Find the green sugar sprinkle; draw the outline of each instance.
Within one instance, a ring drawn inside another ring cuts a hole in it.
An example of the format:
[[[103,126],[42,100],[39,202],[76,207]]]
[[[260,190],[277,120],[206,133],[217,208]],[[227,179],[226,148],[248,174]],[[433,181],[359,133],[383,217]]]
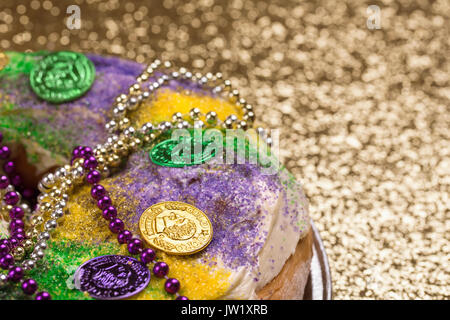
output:
[[[25,137],[26,137],[35,142],[43,148],[47,150],[51,150],[53,154],[61,154],[67,156],[70,154],[70,148],[65,141],[71,141],[66,139],[66,136],[70,136],[69,133],[64,132],[64,130],[53,130],[44,124],[36,123],[32,117],[23,114],[19,117],[14,112],[14,107],[12,103],[5,103],[0,106],[0,126],[5,137],[5,141],[19,141]],[[36,155],[29,155],[29,160],[37,160]],[[49,122],[53,121],[50,117]]]
[[[76,289],[73,284],[73,276],[78,267],[86,260],[92,257],[113,254],[117,254],[117,245],[105,243],[96,245],[87,245],[80,243],[66,241],[58,242],[50,241],[45,258],[41,260],[37,268],[28,273],[27,277],[35,279],[39,285],[39,290],[44,290],[51,293],[52,299],[61,300],[75,299],[78,300],[93,300],[90,296]],[[0,290],[0,299],[29,299],[31,298],[23,294],[17,284],[12,284]]]
[[[30,73],[34,66],[41,58],[50,53],[47,51],[42,51],[26,53],[8,51],[4,53],[9,57],[9,64],[5,68],[0,71],[0,76],[16,77],[22,74],[30,74]]]

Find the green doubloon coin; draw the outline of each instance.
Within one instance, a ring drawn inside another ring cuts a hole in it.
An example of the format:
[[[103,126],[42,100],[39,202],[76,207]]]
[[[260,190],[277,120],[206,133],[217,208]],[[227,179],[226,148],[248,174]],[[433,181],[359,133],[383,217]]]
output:
[[[60,103],[73,100],[81,96],[87,92],[93,84],[95,77],[95,68],[92,62],[82,54],[74,52],[65,51],[61,51],[49,55],[42,59],[32,70],[30,76],[30,81],[32,89],[40,98],[53,103]]]
[[[225,138],[222,142],[217,141],[213,136],[205,139],[205,131],[197,136],[192,130],[189,136],[182,136],[178,138],[180,140],[172,139],[167,139],[155,145],[149,153],[150,160],[157,165],[169,167],[181,167],[197,165],[204,163],[216,157],[217,152],[222,152],[223,157],[222,160],[238,163],[243,160],[259,165],[266,168],[271,166],[274,159],[270,149],[259,149],[257,140],[251,142],[250,140],[242,136],[238,142],[239,137],[232,137],[231,141]],[[222,144],[221,149],[218,144]]]
[[[171,139],[163,141],[153,147],[149,154],[151,159],[155,164],[168,167],[181,167],[197,165],[205,162],[214,157],[215,152],[205,153],[205,148],[212,143],[215,143],[212,141],[200,141],[191,137],[187,139],[181,139],[181,141]],[[190,152],[187,150],[190,149]]]

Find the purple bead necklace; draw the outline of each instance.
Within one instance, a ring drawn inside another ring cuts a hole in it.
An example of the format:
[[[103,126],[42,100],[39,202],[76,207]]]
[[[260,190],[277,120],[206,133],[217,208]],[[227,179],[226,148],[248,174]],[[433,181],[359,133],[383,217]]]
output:
[[[0,267],[8,271],[7,275],[3,274],[0,275],[0,283],[5,283],[8,281],[16,283],[21,282],[22,291],[28,295],[33,295],[37,290],[38,286],[36,281],[30,278],[24,280],[24,270],[19,266],[14,266],[15,260],[13,255],[23,257],[25,250],[19,245],[26,239],[25,232],[25,225],[23,220],[25,213],[24,209],[19,206],[20,198],[20,194],[13,187],[20,187],[21,181],[20,176],[15,173],[15,163],[12,161],[6,161],[3,166],[4,171],[12,177],[12,185],[10,185],[10,178],[4,175],[0,176],[0,192],[6,192],[3,197],[4,203],[10,208],[9,212],[10,220],[9,226],[10,234],[8,238],[0,240]],[[0,160],[7,160],[11,154],[9,147],[2,145],[0,148]],[[47,292],[38,292],[35,298],[37,300],[47,300],[51,298]],[[0,131],[0,144],[4,138]]]
[[[92,184],[91,192],[91,196],[97,203],[97,207],[102,211],[102,215],[105,220],[109,221],[109,229],[112,233],[117,234],[117,239],[118,243],[127,245],[128,252],[133,255],[139,255],[140,261],[147,265],[153,263],[153,272],[156,277],[166,279],[164,287],[166,292],[176,295],[176,300],[187,300],[188,298],[178,294],[181,285],[178,279],[168,277],[169,268],[168,264],[162,261],[158,262],[155,260],[156,254],[154,250],[150,248],[144,248],[143,242],[138,238],[134,237],[131,231],[125,229],[124,223],[121,219],[117,218],[117,209],[113,206],[112,201],[104,187],[100,183],[101,177],[101,173],[97,171],[98,163],[97,159],[94,157],[92,148],[80,146],[73,150],[72,164],[77,159],[84,159],[83,167],[88,171],[86,178],[87,183]]]
[[[23,186],[22,181],[22,177],[17,172],[16,164],[12,161],[7,159],[11,156],[11,151],[9,147],[5,145],[2,146],[0,146],[0,160],[7,160],[3,164],[2,168],[5,173],[7,178],[9,178],[9,183],[15,187],[18,192],[20,192],[23,197],[24,198],[31,201],[35,195],[35,190],[30,189]],[[3,138],[2,132],[0,135],[0,143],[2,142]],[[4,176],[1,177],[4,179]]]

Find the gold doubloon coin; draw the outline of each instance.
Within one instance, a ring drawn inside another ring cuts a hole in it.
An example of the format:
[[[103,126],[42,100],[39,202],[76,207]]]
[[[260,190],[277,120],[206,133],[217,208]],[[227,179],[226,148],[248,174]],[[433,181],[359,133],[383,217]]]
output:
[[[5,68],[8,64],[9,63],[9,59],[7,55],[5,53],[1,52],[0,53],[0,71]]]
[[[139,226],[142,236],[150,246],[163,251],[169,254],[178,255],[188,255],[196,253],[206,248],[212,239],[213,231],[212,225],[206,214],[194,206],[186,203],[175,201],[159,202],[151,206],[144,211],[140,218]]]

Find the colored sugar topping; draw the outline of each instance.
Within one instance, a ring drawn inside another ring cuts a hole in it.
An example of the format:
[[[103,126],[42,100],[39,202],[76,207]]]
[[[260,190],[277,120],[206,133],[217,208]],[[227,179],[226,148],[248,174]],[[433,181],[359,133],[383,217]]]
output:
[[[302,236],[309,228],[309,218],[305,210],[306,202],[300,188],[291,175],[283,168],[273,175],[264,175],[258,165],[250,164],[221,165],[210,163],[181,168],[159,166],[151,162],[146,151],[142,150],[132,155],[122,170],[103,181],[118,211],[118,216],[134,234],[139,234],[138,225],[141,214],[150,206],[161,201],[180,201],[190,203],[204,212],[212,223],[214,231],[214,238],[205,250],[190,256],[170,256],[158,251],[157,260],[163,260],[170,265],[170,275],[180,280],[182,287],[180,293],[192,299],[213,299],[223,297],[230,288],[230,277],[241,268],[256,270],[259,264],[259,254],[265,245],[270,229],[266,222],[274,212],[270,210],[278,205],[285,220],[273,232],[281,233],[293,230]],[[96,69],[96,78],[92,87],[84,96],[73,102],[54,105],[38,99],[30,89],[28,77],[31,65],[42,58],[45,54],[31,56],[9,53],[11,61],[26,61],[16,63],[6,72],[0,73],[0,129],[9,141],[23,141],[26,146],[33,145],[51,153],[56,164],[65,164],[72,148],[81,144],[93,146],[105,140],[106,136],[104,125],[108,119],[112,101],[121,92],[125,92],[142,70],[142,65],[117,59],[88,55]],[[85,186],[74,191],[68,204],[69,213],[61,221],[47,252],[42,270],[32,272],[32,276],[57,299],[91,299],[73,287],[71,277],[80,264],[99,255],[126,254],[125,246],[119,246],[115,237],[111,233],[91,197],[89,187]],[[216,111],[219,118],[224,119],[231,114],[242,116],[234,106],[195,86],[182,82],[172,82],[143,104],[130,118],[136,128],[146,122],[157,122],[170,119],[175,112],[188,113],[194,106],[203,112]],[[153,277],[146,289],[133,298],[140,299],[173,299],[163,289],[164,280]],[[0,292],[0,298],[11,298],[11,293]],[[283,250],[286,239],[273,250]],[[21,296],[18,291],[12,296]],[[33,156],[29,147],[29,157]],[[43,160],[36,157],[35,162]]]
[[[8,63],[4,68],[0,70],[0,77],[3,76],[16,77],[24,74],[28,75],[36,64],[41,58],[44,54],[45,55],[49,53],[45,51],[38,51],[40,52],[33,53],[5,52],[8,58]]]
[[[231,271],[243,267],[251,268],[256,267],[259,253],[266,240],[267,233],[261,232],[263,227],[261,223],[269,212],[262,206],[257,205],[263,194],[276,195],[280,192],[284,193],[277,175],[271,176],[261,174],[257,166],[248,164],[229,166],[204,164],[190,169],[161,167],[149,162],[144,152],[140,152],[132,156],[125,169],[118,174],[105,180],[104,186],[110,191],[112,200],[117,206],[121,218],[133,233],[138,233],[138,221],[143,211],[153,204],[163,201],[181,201],[190,203],[205,212],[213,224],[214,238],[208,247],[200,253],[191,256],[179,257],[158,253],[158,257],[171,264],[171,272],[183,281],[185,290],[183,294],[202,299],[222,296],[227,290],[229,285],[228,278]],[[73,200],[69,202],[69,214],[64,218],[64,222],[55,233],[55,242],[81,243],[87,248],[116,243],[115,237],[109,232],[106,221],[100,218],[101,214],[90,196],[88,187],[83,187],[73,195]],[[295,201],[298,209],[302,204],[299,199],[290,198],[285,194],[285,215],[292,215],[292,225],[300,229],[307,226],[304,220],[300,228],[296,211],[289,212],[287,201]],[[150,288],[136,298],[165,298],[153,294],[160,294],[160,290],[151,291],[158,284],[153,283]],[[268,204],[275,200],[267,195]],[[292,188],[297,194],[299,189]]]
[[[260,222],[268,213],[264,207],[259,207],[258,200],[264,192],[275,194],[280,191],[280,186],[274,177],[261,174],[256,165],[208,165],[194,166],[189,169],[163,167],[153,164],[142,152],[132,156],[125,170],[110,178],[105,180],[104,184],[111,192],[111,196],[123,219],[133,232],[139,233],[138,224],[140,216],[149,206],[162,201],[180,201],[190,203],[206,213],[213,225],[214,239],[205,250],[205,263],[213,257],[217,257],[224,261],[228,267],[235,268],[246,265],[255,265],[257,253],[265,242],[265,236],[260,234]],[[74,195],[73,201],[69,202],[70,215],[66,215],[64,224],[55,236],[72,240],[82,239],[94,243],[106,240],[116,241],[106,227],[106,222],[98,219],[99,212],[89,195],[89,190],[86,186]]]

